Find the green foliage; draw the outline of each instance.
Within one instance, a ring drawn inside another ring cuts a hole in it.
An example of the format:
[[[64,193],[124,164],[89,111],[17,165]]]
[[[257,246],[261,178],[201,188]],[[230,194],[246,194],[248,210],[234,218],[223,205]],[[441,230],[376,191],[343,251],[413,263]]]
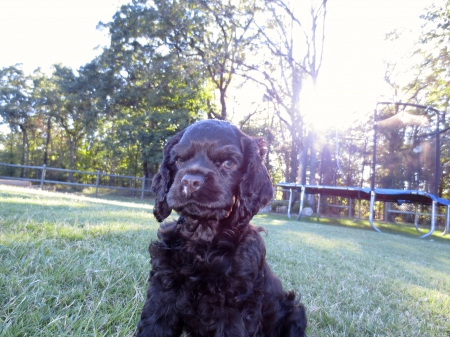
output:
[[[21,164],[26,165],[29,163],[29,135],[30,129],[34,126],[32,121],[34,113],[32,96],[31,98],[29,78],[24,74],[19,65],[0,69],[0,116],[3,122],[6,123],[13,132],[22,132],[22,142],[21,146],[22,150],[21,160]],[[22,169],[21,176],[26,175]]]
[[[316,1],[308,10],[300,4],[295,12],[285,0],[265,1],[174,0],[134,0],[120,8],[110,22],[98,24],[110,35],[110,43],[97,58],[77,70],[55,64],[53,74],[47,76],[38,69],[33,75],[25,75],[19,65],[0,69],[0,122],[8,126],[11,133],[0,139],[0,161],[4,162],[67,168],[151,177],[158,168],[163,146],[172,135],[198,119],[207,118],[231,119],[227,109],[229,90],[237,76],[258,85],[264,106],[248,113],[240,123],[243,130],[252,135],[265,137],[270,145],[267,163],[273,182],[286,181],[308,183],[367,186],[371,148],[367,146],[372,126],[371,119],[338,137],[359,139],[355,141],[336,141],[324,134],[317,134],[304,124],[300,101],[300,93],[306,81],[317,79],[322,60],[327,1]],[[447,47],[450,38],[448,26],[449,1],[445,0],[442,6],[432,5],[423,14],[424,23],[415,54],[421,57],[409,85],[404,89],[412,99],[422,104],[430,104],[442,111],[441,129],[449,127],[449,57]],[[379,141],[380,154],[377,171],[381,187],[434,189],[423,182],[431,179],[434,156],[424,153],[412,164],[413,157],[405,155],[407,146],[418,142],[417,129],[401,127],[394,130],[385,130]],[[444,133],[441,138],[441,162],[442,174],[439,195],[450,196],[450,140]],[[35,172],[23,170],[6,174],[32,177]],[[59,180],[67,178],[54,171],[49,178]]]
[[[440,130],[447,130],[450,125],[449,114],[450,90],[448,84],[450,80],[450,56],[448,48],[450,40],[449,19],[450,11],[450,1],[443,0],[433,4],[426,8],[421,16],[422,26],[415,43],[413,51],[408,56],[410,67],[404,70],[405,74],[396,78],[392,73],[386,77],[388,83],[393,87],[395,96],[404,96],[410,102],[425,105],[429,105],[440,111],[439,118],[439,124]],[[397,155],[391,154],[390,166],[395,168],[397,180],[388,183],[401,186],[405,183],[414,187],[418,186],[424,190],[435,190],[434,177],[430,178],[434,173],[435,160],[434,149],[435,144],[430,140],[431,147],[428,156],[425,152],[426,148],[421,142],[428,139],[424,137],[417,137],[422,126],[408,129],[404,126],[399,126],[396,136],[400,142],[395,142],[394,137],[395,130],[391,131],[390,145],[396,147]],[[441,133],[440,139],[440,148],[441,156],[440,169],[441,177],[439,186],[437,190],[439,195],[449,197],[450,167],[449,157],[450,145],[448,131]],[[410,144],[419,145],[425,150],[413,160],[417,162],[406,167],[405,159],[398,151],[406,151],[406,147],[400,149],[401,145],[405,145],[408,137]],[[426,116],[432,126],[428,129],[430,134],[434,132],[433,128],[437,123],[437,117],[433,111],[423,111],[419,114]],[[397,31],[388,35],[387,39],[395,40],[401,38]],[[389,66],[388,73],[397,67],[403,69],[401,62]],[[426,180],[428,176],[432,186],[426,186],[419,180]],[[420,178],[415,181],[411,178],[415,173]],[[406,84],[402,84],[406,80]]]
[[[0,93],[2,93],[1,116],[9,124],[11,131],[16,132],[19,126],[23,134],[22,157],[26,150],[31,153],[30,164],[87,170],[99,169],[113,173],[151,176],[161,159],[161,150],[168,138],[191,123],[204,116],[207,108],[205,102],[210,100],[203,74],[198,66],[181,55],[173,40],[175,36],[162,12],[140,2],[134,2],[121,8],[110,23],[101,25],[111,34],[111,44],[100,57],[75,71],[62,65],[55,65],[53,73],[49,78],[37,70],[32,77],[25,77],[19,68],[11,67],[2,70]],[[1,152],[5,158],[13,158],[17,145],[7,147],[5,143]]]
[[[161,160],[161,150],[167,139],[175,133],[201,117],[206,109],[205,102],[208,96],[204,89],[204,84],[201,71],[179,55],[179,45],[173,45],[173,27],[168,26],[163,13],[138,2],[123,6],[115,16],[113,21],[102,26],[109,29],[111,37],[111,46],[101,56],[100,61],[111,83],[108,89],[108,105],[110,125],[114,127],[115,133],[109,135],[107,146],[112,148],[116,142],[129,148],[139,148],[141,160],[147,172]]]
[[[433,106],[443,112],[442,118],[446,128],[450,125],[448,118],[450,106],[450,88],[448,84],[450,81],[450,51],[448,47],[450,40],[449,18],[450,14],[450,1],[444,0],[439,4],[432,4],[421,17],[423,20],[423,30],[419,39],[419,46],[416,53],[422,55],[422,60],[417,69],[417,77],[407,86],[406,90],[413,91],[416,97]],[[441,148],[441,163],[442,173],[439,194],[448,197],[450,196],[450,192],[448,188],[450,180],[450,144],[448,132],[442,135]]]
[[[450,12],[450,1],[443,0],[441,4],[432,4],[421,17],[423,20],[422,32],[419,38],[419,45],[415,53],[422,55],[422,62],[418,65],[417,78],[407,86],[407,90],[412,90],[421,99],[441,110],[448,110],[449,106],[450,88],[447,86],[450,79],[450,50],[447,49],[450,42],[449,18]]]
[[[24,127],[28,124],[32,114],[31,107],[32,103],[29,96],[30,86],[28,79],[18,65],[16,66],[7,67],[0,70],[0,117],[2,117],[4,123],[8,123],[11,129],[17,130],[20,127]]]
[[[110,34],[110,44],[98,57],[76,71],[59,64],[54,66],[54,73],[50,77],[38,71],[26,78],[18,66],[2,70],[6,74],[2,82],[4,97],[14,97],[19,104],[2,103],[2,120],[11,127],[11,131],[22,133],[22,145],[15,140],[14,153],[20,144],[21,163],[87,170],[100,170],[120,174],[141,174],[151,177],[155,172],[161,159],[161,151],[168,138],[189,124],[201,118],[229,119],[227,108],[227,95],[232,82],[237,76],[262,82],[277,77],[267,73],[279,71],[286,75],[280,88],[270,81],[265,88],[275,85],[282,100],[293,100],[294,118],[286,125],[280,113],[278,123],[257,123],[249,128],[261,128],[269,142],[277,140],[273,136],[276,128],[291,135],[271,144],[268,166],[275,181],[283,180],[283,175],[295,179],[298,151],[303,137],[302,124],[297,108],[300,87],[296,80],[308,75],[311,64],[305,64],[307,58],[289,57],[289,47],[278,53],[275,46],[291,39],[286,26],[279,20],[277,25],[267,23],[266,11],[274,15],[272,21],[281,13],[288,19],[292,13],[283,1],[225,1],[213,0],[203,1],[134,0],[120,8],[110,22],[98,24]],[[265,80],[249,74],[258,68],[255,62],[267,65]],[[1,152],[12,160],[14,154],[10,147],[4,146]],[[267,97],[280,103],[275,94],[267,92]],[[292,20],[297,28],[302,26],[297,17]],[[292,65],[292,60],[296,64],[287,71],[278,68]],[[55,180],[63,179],[61,175],[53,172]],[[283,152],[282,156],[276,155],[279,147]],[[27,177],[34,172],[20,172]],[[308,50],[310,59],[317,58]],[[264,32],[267,27],[271,28],[271,33]],[[293,82],[293,87],[282,85]],[[285,162],[288,170],[281,169]],[[318,73],[318,66],[311,71]],[[269,40],[278,35],[279,39]]]
[[[16,144],[20,143],[19,135],[16,133],[11,133],[1,134],[0,132],[0,162],[9,163],[15,163],[20,162],[21,152],[20,150],[16,148]],[[0,167],[0,175],[9,176],[15,176],[13,168],[2,166],[4,167]]]

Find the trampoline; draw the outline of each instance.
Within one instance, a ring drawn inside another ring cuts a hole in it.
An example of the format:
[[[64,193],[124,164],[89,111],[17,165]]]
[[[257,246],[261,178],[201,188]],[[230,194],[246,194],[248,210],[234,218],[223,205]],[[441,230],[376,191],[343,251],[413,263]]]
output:
[[[436,225],[436,206],[439,205],[445,206],[446,210],[445,221],[445,228],[442,235],[447,235],[450,231],[450,200],[437,197],[432,194],[415,190],[406,190],[392,189],[376,188],[372,191],[370,188],[356,187],[328,186],[313,185],[304,185],[284,182],[276,185],[289,190],[288,217],[291,217],[291,207],[294,191],[300,192],[300,205],[297,220],[300,220],[304,206],[305,194],[313,194],[318,195],[319,199],[316,212],[320,214],[320,195],[336,196],[340,196],[358,200],[366,200],[370,201],[369,221],[372,228],[378,232],[382,231],[374,225],[374,209],[375,201],[388,202],[394,202],[399,204],[408,203],[431,205],[431,217],[430,230],[419,238],[425,238],[431,235],[435,231]],[[414,222],[416,230],[420,232],[417,221],[418,213],[416,209]]]
[[[450,232],[450,201],[437,196],[442,194],[440,157],[442,140],[450,140],[444,134],[450,127],[446,127],[444,114],[429,106],[398,102],[378,102],[374,111],[372,131],[373,132],[372,155],[369,160],[369,142],[367,136],[371,134],[368,128],[353,136],[350,129],[344,137],[335,136],[335,153],[333,161],[331,148],[322,151],[321,167],[319,172],[320,180],[318,184],[307,184],[304,177],[301,184],[283,182],[276,185],[289,191],[288,215],[290,218],[294,191],[300,192],[300,204],[297,220],[301,217],[305,200],[305,194],[318,196],[316,213],[320,216],[320,196],[349,198],[348,204],[326,204],[332,207],[343,209],[348,209],[350,217],[352,209],[352,200],[359,200],[357,219],[360,215],[361,200],[369,200],[368,216],[371,227],[378,232],[382,232],[374,223],[376,201],[384,203],[385,220],[389,218],[389,213],[396,213],[400,216],[413,217],[416,230],[421,233],[418,222],[419,216],[430,217],[430,228],[421,238],[429,237],[436,230],[436,217],[444,217],[444,236]],[[427,213],[420,213],[418,208],[424,205],[429,208]],[[365,167],[371,165],[371,174],[366,174]],[[347,151],[345,157],[340,152],[345,150]],[[441,214],[436,212],[439,205]],[[413,203],[414,209],[408,206]],[[351,187],[357,184],[361,187]],[[347,162],[347,169],[343,168]],[[441,211],[445,208],[445,215]],[[404,204],[405,208],[399,208]]]

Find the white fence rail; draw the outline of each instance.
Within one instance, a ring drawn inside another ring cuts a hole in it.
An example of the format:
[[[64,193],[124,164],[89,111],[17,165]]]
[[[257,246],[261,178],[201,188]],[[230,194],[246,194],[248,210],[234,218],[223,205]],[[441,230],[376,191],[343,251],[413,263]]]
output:
[[[48,167],[45,164],[41,166],[30,166],[10,164],[0,162],[0,167],[3,166],[21,169],[27,169],[42,170],[39,177],[32,178],[24,177],[6,176],[0,175],[0,179],[27,181],[38,183],[40,189],[43,189],[44,184],[52,184],[87,187],[95,187],[95,196],[98,196],[98,188],[134,191],[139,191],[141,194],[141,199],[143,199],[146,192],[150,194],[151,190],[145,186],[148,186],[152,179],[148,179],[144,176],[140,178],[132,176],[116,175],[104,173],[99,170],[95,172],[73,170]],[[46,179],[46,171],[55,171],[85,175],[95,176],[95,183],[84,183],[67,181],[51,180]],[[129,183],[128,186],[121,186],[105,185],[101,184],[102,177],[128,179]]]

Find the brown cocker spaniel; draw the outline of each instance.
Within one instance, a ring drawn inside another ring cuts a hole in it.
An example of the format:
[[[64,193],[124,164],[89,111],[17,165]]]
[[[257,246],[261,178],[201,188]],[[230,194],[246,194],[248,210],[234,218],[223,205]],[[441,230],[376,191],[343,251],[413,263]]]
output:
[[[307,322],[304,307],[295,297],[294,292],[284,292],[280,281],[271,271],[265,260],[265,247],[260,232],[264,230],[248,224],[256,213],[273,198],[273,188],[263,161],[267,150],[263,141],[249,137],[228,122],[213,120],[205,120],[194,124],[170,139],[164,149],[164,156],[159,173],[155,175],[152,186],[156,194],[154,215],[161,223],[174,209],[180,216],[178,220],[162,223],[158,232],[158,241],[152,242],[149,248],[152,268],[150,275],[147,297],[138,327],[137,336],[156,337],[178,337],[184,331],[193,337],[295,337],[304,336]]]

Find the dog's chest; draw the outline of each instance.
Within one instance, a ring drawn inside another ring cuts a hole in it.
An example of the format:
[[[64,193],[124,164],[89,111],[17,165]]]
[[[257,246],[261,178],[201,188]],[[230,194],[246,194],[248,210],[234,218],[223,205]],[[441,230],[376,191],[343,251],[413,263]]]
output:
[[[185,252],[179,252],[182,256],[178,257],[183,263],[174,267],[181,280],[177,292],[177,304],[186,329],[198,332],[204,328],[204,332],[198,335],[209,336],[211,331],[215,331],[224,321],[232,321],[241,320],[241,315],[255,319],[261,314],[261,306],[262,276],[258,277],[253,271],[243,268],[242,257],[238,251],[228,250],[224,248],[210,247],[198,247],[186,256]]]
[[[230,279],[235,277],[236,269],[236,255],[233,250],[208,244],[197,244],[194,246],[189,245],[175,252],[172,267],[174,271],[183,281],[184,286],[191,289],[191,292],[210,292],[215,293],[219,291],[225,291],[224,286]]]
[[[153,243],[150,249],[152,264],[151,283],[158,292],[163,292],[175,302],[175,307],[186,330],[196,336],[215,336],[215,331],[220,331],[224,325],[239,325],[238,331],[244,331],[242,326],[246,326],[245,330],[257,332],[260,328],[259,322],[262,311],[265,274],[263,267],[265,252],[258,232],[250,227],[248,231],[244,232],[233,231],[241,236],[221,235],[210,242],[199,240],[188,240],[176,230],[172,231],[170,235],[160,236],[161,241]],[[253,336],[258,334],[247,334]]]
[[[190,307],[196,307],[205,302],[213,302],[215,306],[235,306],[247,298],[252,296],[259,286],[257,280],[262,278],[261,271],[257,266],[258,262],[253,260],[257,258],[243,253],[243,247],[234,245],[230,242],[226,243],[193,242],[178,240],[176,245],[165,244],[162,253],[166,255],[164,266],[159,265],[157,269],[164,270],[161,274],[166,280],[162,283],[169,285],[178,295],[180,301],[188,301]]]

